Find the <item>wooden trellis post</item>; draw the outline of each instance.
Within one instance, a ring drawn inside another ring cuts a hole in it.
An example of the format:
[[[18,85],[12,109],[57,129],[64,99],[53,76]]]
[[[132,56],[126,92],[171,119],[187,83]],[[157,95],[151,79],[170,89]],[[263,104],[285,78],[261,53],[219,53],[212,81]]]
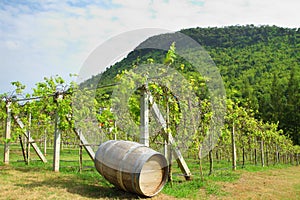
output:
[[[261,164],[263,168],[265,166],[264,161],[264,142],[262,137],[261,136],[260,147],[261,153],[260,151],[261,155]]]
[[[234,121],[232,125],[231,139],[232,145],[231,143],[232,147],[232,169],[235,170],[236,170],[236,164],[237,166],[236,162],[237,158],[236,151],[235,136],[235,126]]]
[[[149,147],[149,99],[148,94],[145,87],[141,90],[140,107],[141,111],[140,112],[140,123],[141,121],[140,128],[140,143],[148,147]]]
[[[4,146],[4,164],[9,164],[10,145],[11,133],[11,110],[10,105],[11,107],[11,101],[7,101],[6,104],[6,112],[7,116],[6,118],[5,135],[5,141],[6,139]]]
[[[27,159],[27,163],[29,166],[30,160],[30,155],[31,157],[30,152],[30,143],[28,139],[27,148],[27,156],[26,154]],[[28,120],[29,123],[29,127],[27,131],[27,138],[31,138],[30,125],[31,127],[31,113],[29,113]]]
[[[60,153],[61,137],[61,133],[58,126],[60,119],[59,120],[59,115],[58,110],[56,110],[55,123],[54,141],[54,147],[53,164],[53,171],[58,172],[59,172],[60,158]],[[58,106],[60,104],[57,102],[63,98],[63,94],[59,92],[57,92],[54,98],[57,103]]]
[[[172,174],[172,146],[169,141],[170,141],[170,138],[171,134],[168,130],[168,134],[167,139],[164,140],[164,154],[168,162],[169,168],[169,172],[168,181],[172,183],[173,179]],[[166,125],[167,131],[169,128],[170,121],[169,116],[170,112],[169,107],[169,99],[167,95],[166,112]]]
[[[47,129],[45,129],[44,136],[43,140],[44,138],[44,154],[46,157],[47,153]]]
[[[82,147],[83,145],[81,141],[80,140],[79,147],[79,171],[81,174],[82,170],[83,167],[81,166],[83,166],[82,161],[83,161],[82,156]]]

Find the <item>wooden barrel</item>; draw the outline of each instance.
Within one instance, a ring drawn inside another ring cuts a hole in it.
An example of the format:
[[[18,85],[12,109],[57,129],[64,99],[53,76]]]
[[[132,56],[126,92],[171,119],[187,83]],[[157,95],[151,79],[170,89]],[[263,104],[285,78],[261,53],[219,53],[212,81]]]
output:
[[[95,166],[98,172],[111,183],[120,188],[126,191],[132,192],[144,196],[150,197],[159,193],[165,184],[168,176],[168,167],[166,159],[162,154],[140,144],[135,142],[116,140],[110,140],[100,145],[95,156]]]

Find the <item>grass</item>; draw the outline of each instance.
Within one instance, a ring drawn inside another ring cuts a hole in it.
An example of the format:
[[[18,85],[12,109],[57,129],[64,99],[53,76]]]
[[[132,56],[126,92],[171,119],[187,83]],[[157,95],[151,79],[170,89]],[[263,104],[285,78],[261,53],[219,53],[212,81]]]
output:
[[[201,186],[202,188],[204,183],[201,180],[197,179],[196,180],[180,182],[174,181],[172,185],[169,183],[166,184],[163,190],[163,193],[166,194],[179,198],[196,198],[197,194],[198,193],[194,191],[198,191]]]
[[[6,197],[3,199],[21,199],[24,194],[24,191],[30,191],[30,195],[34,195],[34,199],[89,199],[93,198],[102,199],[111,198],[115,199],[124,198],[137,198],[137,195],[128,193],[125,192],[116,188],[107,181],[98,173],[94,167],[94,163],[90,159],[86,152],[83,152],[83,169],[82,173],[79,173],[79,149],[65,148],[61,151],[60,160],[60,173],[54,172],[52,170],[52,164],[53,150],[49,148],[48,153],[46,157],[48,161],[46,164],[40,161],[33,150],[31,150],[31,160],[28,166],[25,164],[19,145],[11,145],[10,163],[9,167],[3,164],[3,145],[0,145],[0,197]]]
[[[199,194],[199,188],[204,188],[207,195],[215,195],[220,196],[224,195],[224,193],[216,182],[222,181],[225,182],[232,182],[236,180],[240,177],[240,173],[231,171],[227,169],[228,163],[224,162],[215,163],[215,167],[216,169],[212,175],[208,176],[209,163],[205,162],[203,163],[203,167],[204,181],[202,181],[199,170],[199,165],[198,160],[191,159],[187,159],[188,166],[191,171],[193,176],[191,181],[187,181],[181,176],[181,172],[176,163],[173,163],[173,173],[174,171],[173,180],[174,180],[172,185],[169,183],[165,186],[162,192],[166,194],[171,195],[178,198],[186,198],[193,199],[198,198]]]
[[[64,148],[61,152],[60,173],[56,173],[52,171],[52,162],[53,150],[49,147],[47,157],[49,163],[42,163],[31,149],[31,161],[28,166],[24,163],[20,147],[19,145],[11,145],[10,165],[6,167],[3,163],[3,146],[1,143],[0,148],[0,193],[6,195],[6,199],[18,199],[24,195],[24,191],[31,191],[35,199],[91,199],[95,198],[100,199],[105,199],[109,198],[118,199],[135,199],[139,197],[134,194],[127,193],[116,188],[103,178],[96,170],[93,163],[85,151],[83,151],[83,165],[84,169],[82,173],[79,173],[79,149],[69,148]],[[208,177],[209,163],[203,159],[203,167],[204,181],[201,180],[198,161],[193,159],[186,159],[193,176],[191,181],[185,181],[176,163],[173,163],[173,184],[167,183],[158,198],[169,199],[173,197],[177,198],[198,199],[201,195],[201,199],[207,199],[212,196],[216,198],[222,198],[231,197],[232,190],[227,191],[223,186],[227,184],[229,189],[245,176],[244,175],[254,174],[266,176],[274,176],[274,170],[288,170],[291,165],[279,165],[264,167],[252,165],[248,162],[245,168],[238,167],[238,170],[234,172],[228,167],[231,163],[224,161],[214,163],[214,173]],[[296,183],[292,186],[296,192],[300,193],[300,183]],[[290,178],[294,178],[289,173]]]
[[[4,183],[0,190],[2,196],[6,199],[21,199],[25,192],[28,196],[32,196],[35,199],[90,199],[121,198],[133,198],[137,196],[124,192],[115,188],[99,176],[96,176],[95,173],[86,173],[83,175],[63,173],[58,173],[46,171],[39,171],[17,167],[11,168],[1,168],[1,170],[6,171],[6,176],[3,180],[1,176],[1,183]]]

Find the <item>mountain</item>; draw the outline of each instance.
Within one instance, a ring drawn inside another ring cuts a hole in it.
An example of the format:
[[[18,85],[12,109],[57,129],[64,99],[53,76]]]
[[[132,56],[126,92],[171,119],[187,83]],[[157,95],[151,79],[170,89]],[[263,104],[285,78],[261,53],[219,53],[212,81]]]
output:
[[[207,51],[219,70],[224,82],[227,95],[227,97],[240,102],[242,106],[247,106],[257,111],[256,118],[271,122],[279,123],[279,128],[283,129],[285,133],[291,137],[295,144],[300,144],[300,36],[300,28],[285,28],[274,26],[260,26],[248,25],[246,26],[237,26],[201,28],[196,28],[184,29],[179,32],[190,37],[201,45]],[[137,47],[134,51],[130,52],[123,60],[110,67],[104,72],[91,78],[82,84],[86,86],[94,82],[101,77],[101,81],[98,84],[99,87],[110,84],[115,83],[115,76],[125,70],[129,70],[135,65],[147,62],[150,57],[156,62],[162,64],[167,50],[158,51],[153,49],[141,49]],[[158,43],[168,41],[171,45],[170,34],[162,34],[148,39],[138,46],[143,46],[148,41],[155,41]],[[179,69],[182,62],[186,65],[184,74],[193,71],[191,64],[179,57],[174,65],[175,69]],[[108,88],[105,92],[109,94],[112,90]]]

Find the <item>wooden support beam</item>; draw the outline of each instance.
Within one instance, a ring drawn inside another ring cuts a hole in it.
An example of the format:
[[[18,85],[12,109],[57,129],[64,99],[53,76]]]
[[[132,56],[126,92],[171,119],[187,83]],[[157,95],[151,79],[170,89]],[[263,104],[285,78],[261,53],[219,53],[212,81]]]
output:
[[[163,135],[164,139],[169,142],[172,146],[173,153],[175,154],[174,156],[181,170],[185,175],[186,180],[190,180],[192,175],[181,153],[177,146],[175,145],[176,143],[172,135],[168,129],[167,126],[167,124],[157,105],[154,101],[153,97],[150,94],[149,96],[149,100],[152,105],[151,110],[156,120],[161,126],[163,130],[164,134]]]
[[[26,128],[25,127],[23,123],[19,118],[17,115],[13,115],[13,117],[16,122],[22,130],[23,133],[27,139],[29,144],[31,144],[31,145],[41,160],[45,163],[47,162],[47,160],[43,154],[40,150],[39,148],[31,136],[29,137],[28,137]]]
[[[92,160],[93,162],[95,158],[95,153],[91,147],[91,146],[88,142],[84,136],[81,132],[81,131],[77,129],[74,127],[73,126],[73,131],[76,135],[79,140],[80,140],[81,146],[83,146],[87,152],[89,156]],[[68,117],[66,117],[67,120],[72,127],[71,123],[72,125],[71,119]]]
[[[149,147],[149,105],[148,94],[145,87],[141,90],[140,105],[140,143],[148,147]]]
[[[26,153],[23,143],[21,134],[20,136],[19,134],[19,139],[22,151],[23,158],[25,163],[27,164],[27,160]]]
[[[95,154],[93,150],[86,139],[85,138],[81,132],[82,131],[80,131],[75,128],[73,128],[73,130],[76,135],[80,141],[82,146],[83,146],[92,160],[94,161],[95,157]]]
[[[10,105],[11,107],[11,103],[12,102],[8,101],[6,103],[6,115],[7,113],[6,122],[5,131],[5,135],[4,137],[6,141],[5,140],[4,149],[4,164],[9,164],[10,147],[10,141],[9,141],[11,138],[11,110]]]

